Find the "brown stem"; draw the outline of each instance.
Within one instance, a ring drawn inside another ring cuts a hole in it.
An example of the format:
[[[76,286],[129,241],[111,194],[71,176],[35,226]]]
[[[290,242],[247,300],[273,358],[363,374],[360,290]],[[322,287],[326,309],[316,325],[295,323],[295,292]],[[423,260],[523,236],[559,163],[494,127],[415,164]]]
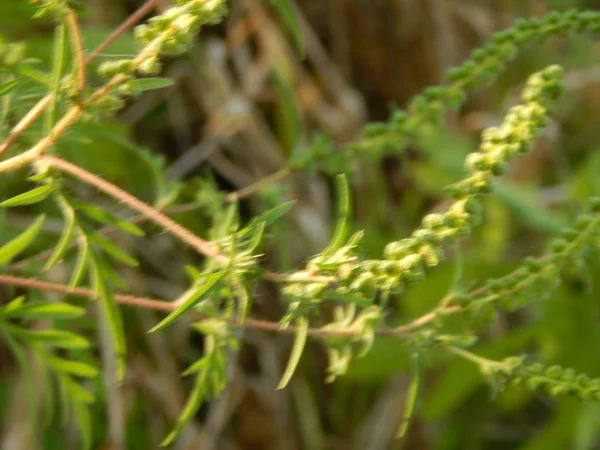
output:
[[[69,8],[66,18],[66,22],[69,33],[69,37],[73,59],[73,63],[75,68],[77,86],[76,87],[77,95],[82,96],[85,86],[86,78],[85,73],[84,52],[81,33],[77,16],[73,10]]]
[[[46,155],[41,158],[51,166],[71,175],[88,184],[93,186],[118,201],[128,206],[162,228],[202,254],[211,257],[225,260],[228,258],[219,252],[215,245],[200,238],[162,213],[155,209],[118,187],[95,175],[69,162],[54,156]]]
[[[7,275],[0,275],[0,284],[15,286],[26,288],[58,293],[86,298],[91,298],[96,295],[92,290],[85,288],[79,288],[71,289],[66,285]],[[113,297],[116,302],[120,304],[165,312],[172,312],[178,305],[172,302],[145,297],[140,297],[122,294],[114,294]],[[232,318],[228,320],[235,325],[267,331],[289,333],[294,333],[298,331],[296,327],[290,326],[284,328],[277,322],[248,318],[241,322],[238,319]],[[336,336],[349,336],[357,334],[363,331],[350,328],[335,330],[330,330],[315,328],[309,328],[308,335],[317,337]],[[379,330],[377,333],[381,335],[391,335],[398,336],[407,335],[406,331],[397,328],[392,330]]]

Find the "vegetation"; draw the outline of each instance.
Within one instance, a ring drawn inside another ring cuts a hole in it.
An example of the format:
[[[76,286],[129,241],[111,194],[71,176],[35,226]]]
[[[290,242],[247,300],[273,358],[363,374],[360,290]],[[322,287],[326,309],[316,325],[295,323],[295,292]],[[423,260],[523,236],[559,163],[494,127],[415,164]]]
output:
[[[150,427],[139,412],[142,397],[126,404],[123,393],[141,367],[167,364],[168,347],[181,344],[175,365],[186,362],[186,401],[178,408],[160,445],[167,446],[182,440],[205,404],[230,396],[244,358],[259,360],[275,353],[263,339],[250,351],[256,330],[284,343],[294,339],[271,390],[290,390],[299,376],[295,393],[304,448],[325,448],[320,425],[308,383],[340,383],[330,420],[331,435],[352,436],[341,430],[354,427],[343,398],[352,380],[380,380],[400,372],[404,381],[396,410],[381,421],[393,424],[397,440],[419,448],[412,425],[450,413],[486,380],[498,397],[484,400],[486,407],[517,411],[533,399],[557,397],[555,425],[548,421],[540,438],[521,439],[525,448],[564,448],[575,441],[580,449],[592,448],[599,436],[596,416],[600,397],[600,368],[594,357],[600,329],[595,322],[600,202],[597,180],[598,158],[585,140],[572,176],[540,170],[539,185],[567,185],[575,197],[548,209],[505,175],[534,146],[545,129],[565,123],[565,70],[554,62],[530,72],[517,105],[508,108],[500,124],[483,129],[476,151],[446,124],[475,91],[506,81],[500,74],[530,46],[558,37],[593,35],[600,31],[600,12],[573,9],[520,20],[494,35],[462,64],[446,71],[446,82],[416,94],[404,109],[395,108],[388,121],[367,123],[360,135],[344,143],[325,132],[305,140],[303,120],[288,66],[272,62],[271,73],[278,104],[273,117],[287,161],[271,174],[230,192],[210,169],[194,177],[174,177],[164,156],[135,145],[123,129],[123,111],[151,92],[169,92],[178,80],[165,69],[197,47],[206,27],[219,25],[228,15],[225,0],[182,0],[133,29],[135,53],[106,58],[103,52],[155,6],[151,0],[90,53],[80,19],[86,10],[68,0],[41,0],[28,5],[36,11],[32,20],[54,25],[52,58],[32,58],[23,42],[4,41],[0,47],[0,142],[3,206],[0,283],[4,286],[0,315],[2,341],[19,367],[30,398],[28,432],[52,446],[52,424],[74,424],[79,436],[74,448],[93,448],[105,441],[117,448],[154,448]],[[300,194],[295,202],[289,178],[333,179],[335,212],[329,242],[312,257],[295,248],[303,233],[315,226]],[[372,188],[370,214],[355,213],[366,173],[386,157],[405,162],[409,174],[415,167],[417,194],[406,197],[403,207],[384,220],[386,187]],[[272,2],[300,60],[308,52],[299,13],[286,0]],[[435,448],[465,448],[492,444],[464,424],[436,439]],[[144,284],[158,273],[172,274],[180,286],[184,268],[189,281],[174,299],[149,298],[152,289]],[[302,358],[314,340],[326,352],[326,367]],[[154,323],[142,311],[159,311]],[[149,366],[141,355],[154,354]],[[165,115],[159,106],[149,116]],[[383,448],[371,439],[368,448]]]

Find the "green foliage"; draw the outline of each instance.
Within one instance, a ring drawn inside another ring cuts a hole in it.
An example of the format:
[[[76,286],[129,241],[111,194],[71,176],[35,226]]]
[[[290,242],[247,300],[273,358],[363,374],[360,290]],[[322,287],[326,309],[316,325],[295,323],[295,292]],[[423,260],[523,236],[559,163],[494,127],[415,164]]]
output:
[[[516,356],[493,361],[465,349],[475,345],[484,326],[494,320],[501,309],[513,311],[551,297],[564,279],[586,276],[587,257],[598,251],[600,199],[588,195],[588,207],[567,227],[561,229],[541,258],[526,257],[508,276],[490,276],[484,286],[473,291],[465,284],[467,266],[461,245],[485,221],[486,199],[495,193],[539,228],[554,230],[563,224],[552,216],[534,218],[525,200],[498,181],[515,158],[528,151],[549,120],[563,89],[563,68],[554,64],[529,76],[520,103],[509,110],[500,126],[484,129],[478,150],[467,154],[461,179],[445,188],[449,203],[445,211],[426,214],[410,236],[385,243],[381,257],[365,257],[361,244],[366,232],[354,231],[349,167],[362,152],[374,158],[400,153],[409,146],[435,143],[445,111],[460,108],[469,92],[490,84],[527,43],[554,35],[600,31],[600,13],[573,11],[518,21],[514,26],[497,34],[460,66],[447,71],[447,85],[428,88],[412,100],[405,111],[395,110],[389,122],[367,125],[361,138],[339,149],[323,135],[305,149],[300,144],[298,119],[285,78],[275,71],[288,129],[289,170],[317,170],[336,175],[337,207],[336,226],[328,246],[298,269],[280,273],[265,270],[259,252],[282,217],[290,212],[294,202],[282,202],[243,223],[237,202],[219,192],[212,180],[202,180],[192,202],[205,211],[208,241],[171,219],[163,212],[194,184],[168,180],[163,159],[131,144],[116,131],[105,132],[104,116],[121,108],[127,97],[173,85],[172,79],[158,77],[162,58],[180,55],[189,49],[202,26],[220,22],[226,13],[224,0],[184,0],[134,30],[142,49],[132,58],[105,61],[96,70],[105,83],[93,91],[80,76],[86,68],[79,50],[79,31],[68,18],[76,13],[69,1],[47,0],[39,2],[38,16],[46,15],[56,22],[52,69],[49,74],[26,59],[23,44],[0,44],[0,95],[2,99],[2,138],[22,151],[0,162],[2,174],[25,167],[35,170],[30,180],[40,185],[2,201],[0,206],[38,211],[51,205],[64,219],[60,235],[44,257],[43,270],[62,265],[69,285],[58,285],[6,275],[3,284],[76,294],[97,301],[110,338],[115,379],[123,381],[127,367],[127,333],[118,301],[169,312],[150,332],[163,331],[185,315],[194,318],[192,328],[204,336],[203,354],[183,374],[196,376],[185,406],[163,445],[172,443],[205,402],[219,395],[227,386],[230,364],[236,352],[244,326],[294,333],[294,342],[278,390],[287,387],[298,367],[309,336],[316,336],[325,347],[328,358],[326,381],[345,375],[354,361],[369,354],[379,336],[393,336],[413,357],[414,366],[398,436],[404,436],[418,409],[426,362],[450,354],[473,362],[497,390],[506,386],[525,386],[557,396],[565,394],[586,400],[600,400],[600,381],[556,365],[548,367]],[[97,397],[90,389],[100,372],[91,353],[91,342],[79,331],[85,310],[62,299],[56,303],[19,297],[0,307],[0,333],[32,385],[32,357],[43,367],[46,409],[52,411],[53,385],[57,387],[61,410],[74,416],[85,448],[91,448],[93,432],[90,405]],[[73,188],[73,178],[96,188],[116,203],[127,206],[202,255],[186,268],[192,284],[171,304],[113,293],[126,288],[123,266],[140,271],[137,258],[105,235],[118,231],[138,239],[146,236],[138,220],[124,219],[114,206]],[[103,138],[130,151],[152,177],[155,197],[147,204],[77,164],[92,157],[86,155],[72,165],[61,158],[79,139],[86,142]],[[447,294],[416,306],[428,312],[409,322],[392,326],[393,307],[421,283],[435,285],[434,271],[452,256],[457,260]],[[252,318],[255,290],[259,278],[276,283],[287,310],[278,323]],[[42,238],[47,213],[40,213],[27,228],[1,245],[0,263],[6,267]],[[30,120],[12,128],[31,100],[47,102],[43,131]],[[292,31],[301,54],[306,50],[290,4],[285,0],[272,1]],[[21,89],[29,83],[43,89],[32,96]],[[470,386],[463,384],[457,395],[463,395]],[[34,132],[18,136],[27,128]]]

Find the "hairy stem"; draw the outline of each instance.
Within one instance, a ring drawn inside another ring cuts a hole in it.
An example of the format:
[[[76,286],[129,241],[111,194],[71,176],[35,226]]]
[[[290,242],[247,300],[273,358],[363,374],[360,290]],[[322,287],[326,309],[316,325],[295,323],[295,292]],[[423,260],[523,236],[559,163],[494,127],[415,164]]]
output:
[[[54,156],[46,155],[41,159],[52,167],[69,174],[85,183],[93,186],[118,201],[126,205],[144,216],[149,220],[162,228],[205,256],[217,258],[221,260],[227,260],[226,256],[220,253],[215,245],[200,238],[162,213],[118,187],[91,173],[69,162]]]

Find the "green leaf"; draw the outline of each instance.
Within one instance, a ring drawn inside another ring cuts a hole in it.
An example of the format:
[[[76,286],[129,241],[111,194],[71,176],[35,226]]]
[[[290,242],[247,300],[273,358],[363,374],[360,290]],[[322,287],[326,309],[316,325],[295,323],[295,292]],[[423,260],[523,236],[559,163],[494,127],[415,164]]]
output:
[[[163,88],[168,87],[174,84],[174,80],[170,78],[148,77],[150,78],[142,78],[133,80],[129,83],[131,87],[132,91],[134,95],[141,93],[145,91],[159,89]]]
[[[91,261],[91,273],[93,289],[97,294],[101,303],[101,309],[106,319],[109,328],[109,332],[114,348],[117,370],[116,379],[121,381],[125,374],[125,360],[126,352],[125,337],[121,315],[116,303],[111,297],[108,288],[105,283],[103,275],[99,263],[93,259]]]
[[[403,418],[398,431],[396,437],[400,438],[405,435],[416,410],[423,379],[421,366],[420,355],[414,353],[413,358],[413,376],[407,396],[404,411]]]
[[[102,224],[114,226],[122,230],[135,236],[144,236],[145,234],[143,230],[137,226],[113,216],[103,209],[94,205],[89,204],[82,202],[77,202],[77,207],[88,217],[93,220]]]
[[[13,91],[23,80],[19,78],[7,82],[1,85],[0,88],[0,96],[6,95],[7,94]]]
[[[84,362],[64,359],[50,354],[46,359],[49,365],[58,372],[84,378],[94,378],[98,376],[98,369]]]
[[[173,430],[169,433],[161,443],[161,446],[166,446],[173,442],[173,441],[181,431],[183,428],[195,414],[197,412],[208,393],[208,379],[209,367],[199,371],[195,381],[193,390],[187,400],[186,404],[175,425]]]
[[[41,215],[22,233],[11,241],[0,248],[0,264],[6,264],[28,247],[38,235],[44,222],[46,215]]]
[[[11,207],[15,206],[28,205],[38,203],[44,200],[52,193],[55,188],[53,184],[46,184],[11,198],[0,203],[0,206],[5,207]]]
[[[98,245],[106,254],[110,256],[116,260],[133,267],[137,267],[139,264],[135,259],[126,253],[122,250],[115,244],[109,240],[98,234],[95,233],[91,235],[91,242]]]
[[[284,215],[293,207],[296,202],[294,201],[289,201],[276,206],[271,209],[252,219],[245,228],[241,230],[238,234],[241,238],[242,237],[248,234],[263,223],[267,226],[271,225]]]
[[[346,240],[349,229],[349,221],[351,213],[351,203],[349,186],[345,174],[340,174],[336,176],[336,182],[338,194],[338,215],[336,228],[333,234],[332,240],[328,247],[323,252],[324,255],[330,255],[344,245]]]
[[[38,404],[37,402],[38,398],[36,386],[37,386],[35,381],[31,363],[28,359],[25,351],[13,336],[4,327],[0,322],[0,335],[2,335],[4,340],[14,355],[21,370],[25,376],[27,386],[27,390],[30,396],[32,403],[30,406],[32,416],[32,420],[35,420],[35,416],[34,412],[36,411]]]
[[[164,328],[197,304],[221,279],[225,275],[226,271],[221,271],[216,273],[203,276],[204,280],[197,282],[180,297],[176,302],[181,305],[148,332],[154,332]]]
[[[58,196],[57,203],[59,204],[65,220],[65,225],[63,229],[59,240],[51,256],[45,265],[43,270],[49,270],[54,264],[60,260],[68,248],[72,240],[74,234],[76,221],[75,218],[75,213],[73,209],[66,201],[63,196]]]
[[[67,377],[67,382],[69,392],[72,397],[79,402],[87,404],[92,404],[95,400],[94,395],[84,388],[79,384],[73,380]]]
[[[22,295],[14,299],[7,304],[4,308],[0,308],[0,314],[9,312],[17,308],[21,307],[24,303],[26,296]]]
[[[80,402],[73,402],[74,416],[76,420],[77,426],[82,438],[82,448],[85,450],[92,448],[92,425],[90,412],[88,407],[84,403]]]
[[[53,54],[53,75],[51,95],[52,95],[51,101],[46,113],[46,129],[49,133],[55,123],[56,109],[59,93],[60,95],[61,80],[63,73],[66,56],[66,25],[63,23],[59,23],[55,29],[55,36]]]
[[[276,8],[284,23],[288,26],[291,31],[298,50],[303,58],[306,52],[304,38],[295,16],[295,14],[290,4],[290,0],[271,0],[271,2]]]
[[[52,77],[48,74],[40,71],[30,66],[25,65],[21,65],[19,68],[19,73],[24,76],[36,81],[41,84],[45,87],[50,90],[52,86]]]
[[[300,360],[303,351],[305,346],[307,336],[308,326],[309,323],[307,317],[301,316],[296,321],[297,332],[296,332],[292,349],[288,363],[281,380],[277,388],[278,390],[286,387],[294,373]]]
[[[86,313],[83,308],[65,303],[31,302],[29,302],[8,311],[4,310],[7,317],[14,317],[26,320],[49,319],[55,319],[64,320],[77,318],[82,316]]]
[[[281,131],[283,144],[288,153],[293,152],[298,146],[300,138],[300,120],[294,98],[294,92],[285,76],[276,68],[274,68],[276,87],[279,95],[280,103],[280,110],[277,115],[278,123],[278,127]]]
[[[34,343],[47,344],[56,347],[66,349],[85,349],[90,347],[90,342],[83,337],[70,331],[49,329],[47,330],[30,330],[12,326],[10,327],[14,334],[29,342]]]
[[[79,235],[78,240],[79,246],[79,250],[78,254],[71,279],[69,283],[69,289],[74,289],[78,285],[82,278],[88,265],[89,255],[89,241],[87,237],[83,231],[79,230]]]

